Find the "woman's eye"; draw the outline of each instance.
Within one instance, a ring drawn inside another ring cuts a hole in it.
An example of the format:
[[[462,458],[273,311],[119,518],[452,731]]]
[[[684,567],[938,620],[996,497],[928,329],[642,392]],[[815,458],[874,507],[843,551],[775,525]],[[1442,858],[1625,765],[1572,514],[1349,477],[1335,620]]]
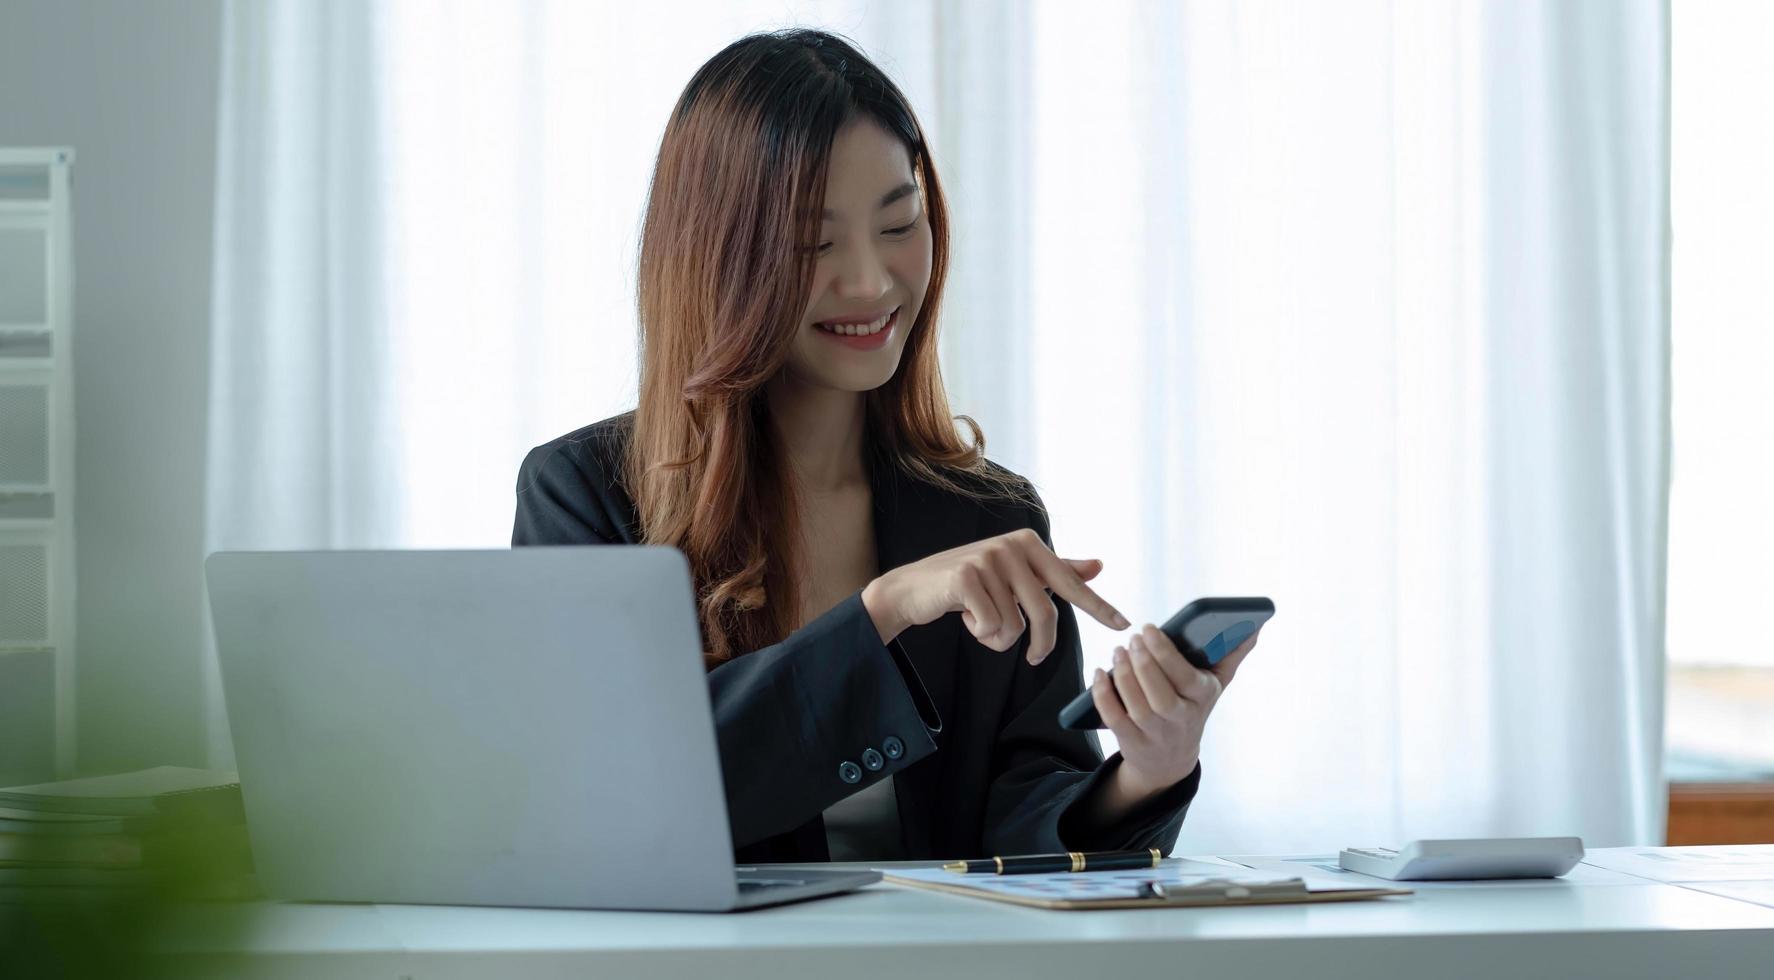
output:
[[[911,222],[901,226],[885,229],[883,233],[897,238],[907,236],[916,226],[918,220],[914,218]],[[806,246],[807,250],[814,254],[823,256],[831,251],[834,246],[832,242],[823,242],[815,246]]]

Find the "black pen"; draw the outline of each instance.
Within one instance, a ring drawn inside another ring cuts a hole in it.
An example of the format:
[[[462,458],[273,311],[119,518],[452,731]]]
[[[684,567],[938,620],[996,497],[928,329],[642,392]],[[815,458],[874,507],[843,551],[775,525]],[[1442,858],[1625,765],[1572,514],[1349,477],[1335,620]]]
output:
[[[953,862],[942,865],[945,870],[958,873],[983,873],[1008,874],[1074,872],[1131,869],[1157,867],[1162,856],[1158,848],[1138,851],[1077,852],[1054,854],[996,857]]]

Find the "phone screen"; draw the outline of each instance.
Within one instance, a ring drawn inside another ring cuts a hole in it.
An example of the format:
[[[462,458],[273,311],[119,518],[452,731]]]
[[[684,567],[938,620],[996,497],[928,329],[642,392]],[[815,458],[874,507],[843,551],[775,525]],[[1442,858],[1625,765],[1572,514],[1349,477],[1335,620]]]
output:
[[[1199,647],[1210,665],[1216,665],[1252,635],[1258,629],[1258,624],[1252,620],[1246,619],[1230,624]]]

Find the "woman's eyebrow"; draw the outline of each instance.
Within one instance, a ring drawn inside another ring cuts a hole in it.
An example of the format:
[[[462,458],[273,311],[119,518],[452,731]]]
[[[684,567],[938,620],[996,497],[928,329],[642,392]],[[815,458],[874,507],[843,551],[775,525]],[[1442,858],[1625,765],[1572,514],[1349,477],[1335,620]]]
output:
[[[885,209],[897,201],[917,191],[916,185],[911,182],[906,182],[886,193],[879,201],[878,209]],[[826,220],[837,219],[836,213],[830,209],[825,209],[821,217]]]

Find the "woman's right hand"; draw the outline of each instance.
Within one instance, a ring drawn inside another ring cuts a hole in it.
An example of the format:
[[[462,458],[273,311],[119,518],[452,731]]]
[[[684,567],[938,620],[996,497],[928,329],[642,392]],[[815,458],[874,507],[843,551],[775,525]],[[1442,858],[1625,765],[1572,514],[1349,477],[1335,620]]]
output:
[[[1033,529],[1024,528],[945,551],[891,570],[872,581],[862,590],[862,600],[885,645],[910,626],[926,624],[950,612],[961,611],[963,624],[984,645],[1001,652],[1014,646],[1027,625],[1030,635],[1027,660],[1038,665],[1050,653],[1056,641],[1057,611],[1048,593],[1054,593],[1112,629],[1126,630],[1131,622],[1085,584],[1102,570],[1101,561],[1058,558]]]

